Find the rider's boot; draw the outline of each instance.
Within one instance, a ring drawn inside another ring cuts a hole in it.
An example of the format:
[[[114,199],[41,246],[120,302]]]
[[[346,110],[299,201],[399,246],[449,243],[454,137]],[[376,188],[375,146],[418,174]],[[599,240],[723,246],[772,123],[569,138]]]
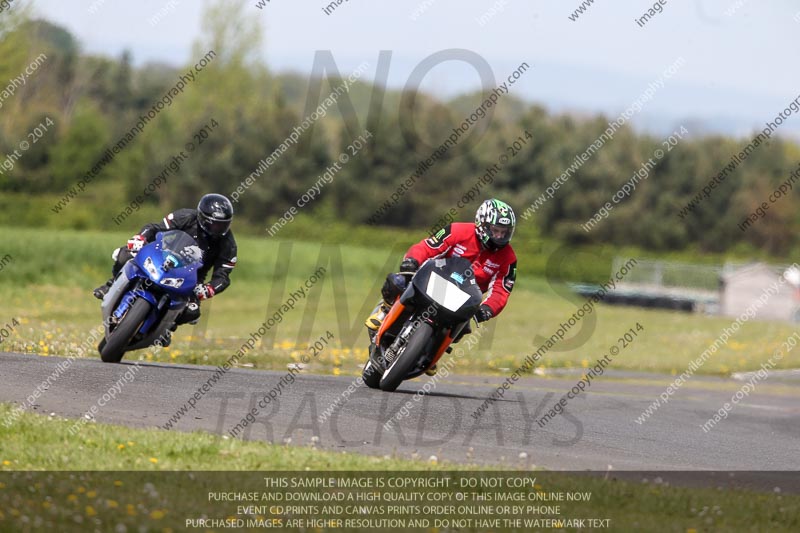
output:
[[[167,329],[169,330],[165,331],[159,339],[160,343],[161,348],[166,348],[170,346],[172,339],[172,333],[175,329]]]
[[[378,331],[391,306],[382,299],[364,323],[371,335],[372,335]]]
[[[94,289],[93,292],[94,297],[102,301],[112,285],[114,278],[110,278],[107,282],[100,286]]]

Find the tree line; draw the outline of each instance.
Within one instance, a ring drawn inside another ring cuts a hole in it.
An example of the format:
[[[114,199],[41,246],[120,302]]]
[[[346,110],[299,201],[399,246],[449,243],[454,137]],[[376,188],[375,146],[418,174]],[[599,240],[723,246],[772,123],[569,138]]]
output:
[[[520,235],[544,235],[568,244],[603,243],[662,251],[691,250],[717,252],[752,250],[785,257],[799,250],[800,218],[792,189],[743,232],[738,227],[787,179],[800,161],[800,148],[794,141],[775,136],[760,145],[695,210],[681,218],[680,211],[740,150],[744,139],[691,132],[666,151],[646,178],[589,233],[582,228],[662,145],[664,139],[623,126],[530,217],[519,217],[608,127],[610,117],[548,112],[544,107],[507,95],[469,135],[473,137],[444,152],[414,185],[375,221],[374,215],[431,154],[487,96],[478,91],[445,101],[418,90],[390,90],[364,75],[307,127],[300,140],[261,172],[237,201],[238,217],[261,229],[285,213],[324,173],[357,136],[369,130],[371,139],[302,212],[321,220],[425,229],[450,211],[502,155],[514,153],[480,194],[507,199],[517,211]],[[60,198],[210,49],[217,56],[111,163],[103,167],[90,185],[95,193],[65,209],[91,211],[99,196],[120,212],[180,153],[189,155],[166,184],[146,196],[142,202],[166,211],[212,191],[230,194],[272,154],[349,75],[321,77],[271,72],[261,57],[261,28],[247,13],[248,3],[215,1],[206,7],[202,31],[185,66],[151,63],[135,68],[130,52],[115,58],[83,53],[75,36],[63,27],[32,17],[22,5],[0,19],[0,80],[14,80],[44,53],[46,60],[11,92],[2,93],[0,116],[0,160],[13,153],[21,139],[48,118],[56,124],[0,175],[0,190],[19,209],[36,205],[35,198]],[[476,204],[458,209],[460,220],[470,220]],[[203,139],[195,138],[212,120],[219,125]],[[111,227],[106,219],[87,223],[97,228]],[[187,154],[188,143],[197,145]]]

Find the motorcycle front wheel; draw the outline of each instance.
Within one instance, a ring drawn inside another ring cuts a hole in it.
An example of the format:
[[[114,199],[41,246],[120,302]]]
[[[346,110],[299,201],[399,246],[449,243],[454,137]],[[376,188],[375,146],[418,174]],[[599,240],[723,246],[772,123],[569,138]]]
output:
[[[369,388],[376,389],[380,387],[381,374],[371,359],[368,359],[364,367],[362,374],[362,380]]]
[[[100,344],[98,348],[103,362],[111,362],[116,363],[120,362],[124,355],[127,347],[130,341],[141,326],[150,311],[150,303],[141,298],[137,298],[120,322],[107,336]]]
[[[426,323],[420,323],[416,330],[412,332],[403,350],[383,374],[379,382],[380,389],[387,392],[394,392],[413,368],[429,340],[433,334],[433,327]]]

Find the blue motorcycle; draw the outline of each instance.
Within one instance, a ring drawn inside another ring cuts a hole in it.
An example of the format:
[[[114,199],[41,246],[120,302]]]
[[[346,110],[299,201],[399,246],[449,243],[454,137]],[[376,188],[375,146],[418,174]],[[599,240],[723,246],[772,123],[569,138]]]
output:
[[[126,351],[136,350],[156,344],[162,345],[173,329],[177,318],[191,301],[190,297],[197,282],[197,274],[202,265],[202,251],[193,237],[179,229],[157,233],[155,241],[144,246],[120,271],[101,304],[105,334],[98,347],[103,362],[120,362]]]

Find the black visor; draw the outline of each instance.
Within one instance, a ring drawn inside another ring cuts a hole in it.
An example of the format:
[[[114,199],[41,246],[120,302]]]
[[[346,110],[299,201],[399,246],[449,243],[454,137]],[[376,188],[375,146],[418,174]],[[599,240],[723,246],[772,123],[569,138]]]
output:
[[[230,228],[231,224],[231,219],[222,220],[211,218],[200,212],[199,222],[203,230],[210,235],[217,236],[221,236],[226,234]]]

